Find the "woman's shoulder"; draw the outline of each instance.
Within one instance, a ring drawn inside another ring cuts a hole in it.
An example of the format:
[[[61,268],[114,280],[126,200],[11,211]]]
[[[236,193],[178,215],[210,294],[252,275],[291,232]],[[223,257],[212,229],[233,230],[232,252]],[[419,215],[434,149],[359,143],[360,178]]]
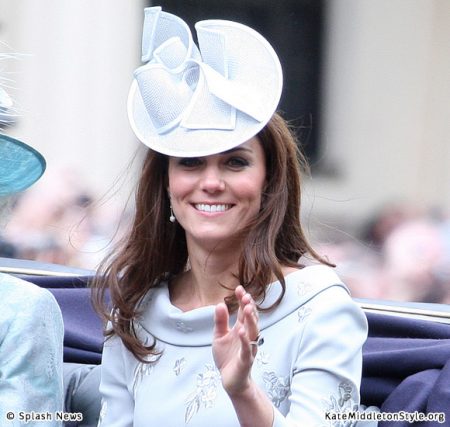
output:
[[[333,268],[322,264],[318,264],[314,265],[306,266],[291,273],[285,276],[286,288],[286,292],[295,293],[302,297],[308,295],[314,296],[314,295],[324,291],[329,288],[334,287],[339,287],[349,293],[349,290]]]
[[[330,284],[337,284],[342,285],[343,283],[339,276],[333,268],[327,265],[323,264],[312,264],[314,265],[301,266],[297,268],[289,267],[283,271],[286,280],[300,281],[305,283],[309,283],[313,285]]]
[[[284,271],[285,275],[284,279],[285,281],[284,292],[282,284],[278,281],[271,284],[267,289],[265,298],[260,307],[266,309],[272,307],[276,307],[270,311],[267,320],[270,324],[294,313],[306,311],[308,307],[329,303],[338,304],[353,304],[347,288],[339,277],[332,268],[325,265],[313,265],[306,267]]]
[[[290,302],[290,304],[300,306],[322,303],[331,304],[355,304],[351,297],[350,292],[345,284],[333,268],[322,264],[307,266],[292,272],[285,277],[286,292],[283,299]]]
[[[343,288],[348,294],[348,290],[342,281],[333,269],[325,265],[318,264],[299,268],[287,268],[283,269],[284,279],[284,287],[279,280],[271,283],[266,290],[265,306],[274,302],[282,296],[282,303],[303,305],[309,299],[329,288],[337,286]]]

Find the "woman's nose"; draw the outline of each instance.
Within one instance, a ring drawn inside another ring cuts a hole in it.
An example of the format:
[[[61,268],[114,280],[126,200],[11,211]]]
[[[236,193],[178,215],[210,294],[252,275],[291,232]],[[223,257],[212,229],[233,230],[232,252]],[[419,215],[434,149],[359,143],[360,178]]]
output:
[[[206,192],[212,193],[225,190],[225,183],[222,175],[219,169],[215,167],[207,167],[203,172],[201,179],[201,189]]]

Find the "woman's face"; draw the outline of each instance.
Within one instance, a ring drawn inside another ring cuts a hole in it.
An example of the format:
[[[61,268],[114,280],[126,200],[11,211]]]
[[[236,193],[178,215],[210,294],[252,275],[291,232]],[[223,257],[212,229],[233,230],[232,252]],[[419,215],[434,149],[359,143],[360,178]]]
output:
[[[231,237],[257,215],[260,209],[262,193],[266,177],[265,157],[263,149],[256,136],[241,145],[222,153],[203,157],[191,158],[170,157],[168,170],[169,184],[168,188],[174,213],[179,224],[184,228],[188,242],[196,241],[197,243],[215,246]]]

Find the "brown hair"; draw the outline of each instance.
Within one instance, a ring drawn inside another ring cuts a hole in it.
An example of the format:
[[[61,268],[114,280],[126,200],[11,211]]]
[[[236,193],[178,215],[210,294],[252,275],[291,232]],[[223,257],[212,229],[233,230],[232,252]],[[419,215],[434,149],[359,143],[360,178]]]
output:
[[[133,322],[139,314],[138,303],[152,287],[156,286],[162,281],[181,273],[186,267],[188,255],[184,231],[180,225],[169,222],[169,210],[170,204],[166,190],[167,186],[168,157],[150,150],[145,159],[136,195],[136,211],[130,232],[119,245],[115,253],[103,261],[93,285],[93,304],[104,319],[110,322],[111,327],[106,333],[107,337],[117,333],[127,348],[142,362],[150,354],[159,354],[154,344],[147,347],[136,336]],[[318,261],[330,265],[314,251],[307,241],[300,223],[301,173],[308,170],[307,163],[297,146],[294,136],[283,118],[276,113],[258,135],[266,157],[266,185],[263,193],[260,212],[242,232],[244,240],[243,249],[239,261],[238,280],[256,300],[265,296],[266,287],[275,277],[282,283],[283,293],[272,308],[277,305],[284,295],[285,285],[282,266],[299,266],[298,261],[301,256],[308,254]],[[237,306],[233,295],[225,301],[231,310]],[[112,311],[104,302],[107,288],[110,294]]]

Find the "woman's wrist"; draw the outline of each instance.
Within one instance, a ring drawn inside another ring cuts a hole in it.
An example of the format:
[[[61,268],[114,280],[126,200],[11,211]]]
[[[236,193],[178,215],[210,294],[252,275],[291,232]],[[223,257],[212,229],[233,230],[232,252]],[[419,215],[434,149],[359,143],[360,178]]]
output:
[[[257,389],[256,385],[250,377],[245,383],[238,386],[234,386],[230,387],[224,386],[226,392],[231,400],[238,399],[249,401],[258,397]]]
[[[234,407],[240,423],[241,427],[270,427],[273,425],[274,417],[274,409],[272,403],[265,394],[253,380],[249,379],[248,386],[245,387],[232,393],[227,392],[230,399]]]

